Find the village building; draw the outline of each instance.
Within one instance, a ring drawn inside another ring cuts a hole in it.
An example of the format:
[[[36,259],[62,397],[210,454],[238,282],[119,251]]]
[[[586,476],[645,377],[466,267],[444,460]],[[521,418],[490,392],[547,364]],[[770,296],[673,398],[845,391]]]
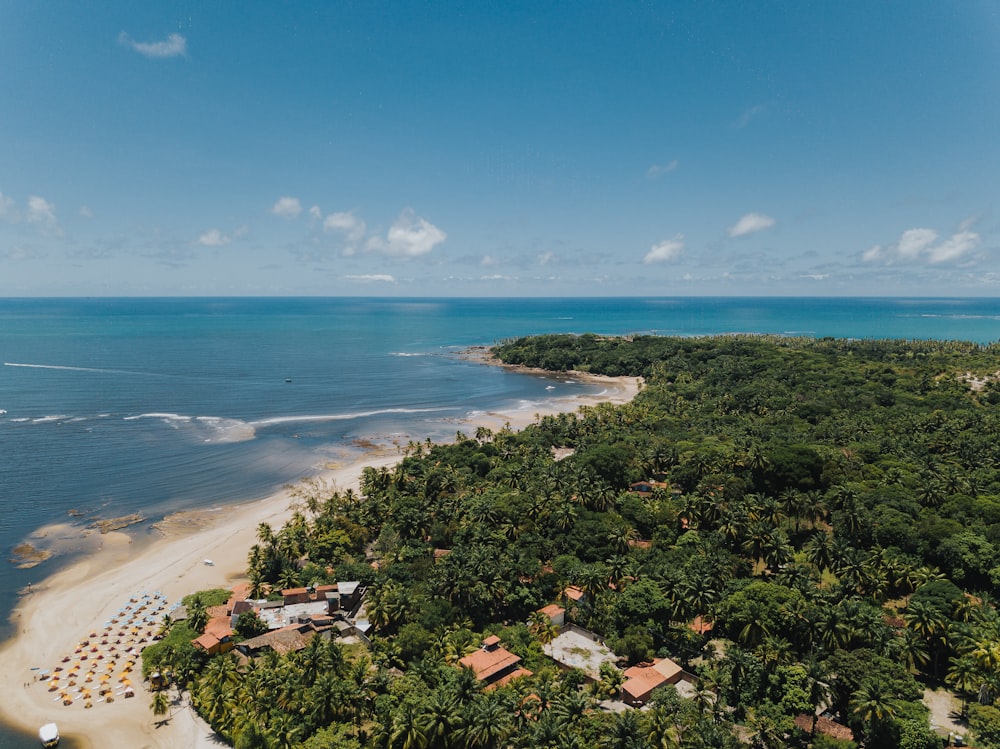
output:
[[[820,715],[815,717],[815,733],[823,734],[839,740],[854,741],[853,731],[847,726],[836,722],[824,716]],[[804,713],[800,713],[794,720],[795,726],[808,733],[813,734],[814,716]]]
[[[214,616],[208,619],[203,634],[191,641],[195,647],[204,651],[210,655],[227,652],[233,648],[231,621],[229,616],[224,614],[220,616]]]
[[[237,651],[246,658],[252,658],[259,657],[265,650],[272,650],[280,655],[298,651],[306,648],[311,640],[318,634],[316,628],[310,623],[287,626],[244,641],[237,645]]]
[[[626,704],[636,707],[646,703],[655,689],[670,684],[676,684],[687,677],[681,666],[668,658],[656,658],[652,663],[634,666],[624,671],[625,681],[622,686],[622,699]]]
[[[508,683],[512,680],[524,676],[531,676],[532,672],[520,666],[521,658],[502,647],[500,639],[496,635],[485,638],[480,649],[460,659],[459,665],[472,669],[477,679],[488,689],[496,688]]]
[[[546,616],[554,626],[561,627],[565,624],[565,616],[566,612],[565,608],[556,604],[551,604],[538,610],[538,612]]]

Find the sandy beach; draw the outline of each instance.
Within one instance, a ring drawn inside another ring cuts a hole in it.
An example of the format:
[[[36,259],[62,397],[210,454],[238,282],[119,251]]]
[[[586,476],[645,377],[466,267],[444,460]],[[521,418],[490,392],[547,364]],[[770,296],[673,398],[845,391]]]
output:
[[[65,673],[94,644],[80,649],[81,642],[98,639],[123,608],[147,595],[172,606],[185,595],[206,588],[229,587],[243,579],[247,554],[259,523],[267,523],[277,530],[291,514],[295,500],[287,489],[265,499],[198,513],[197,522],[167,522],[163,537],[145,545],[133,544],[127,529],[101,535],[100,547],[65,569],[32,586],[11,616],[18,633],[2,647],[4,667],[0,672],[1,712],[5,721],[34,735],[41,724],[56,721],[64,737],[71,737],[86,746],[116,749],[218,747],[221,743],[187,705],[174,704],[165,722],[152,716],[150,697],[141,680],[141,664],[135,665],[134,698],[117,697],[111,704],[94,699],[92,708],[85,708],[82,699],[63,706],[59,693],[69,681]],[[507,424],[519,430],[540,416],[602,402],[623,403],[632,399],[641,387],[639,378],[610,378],[587,375],[555,375],[605,386],[598,395],[557,400],[544,409],[532,408],[511,412],[487,412],[455,426],[468,434],[481,425],[495,430]],[[376,450],[354,463],[324,473],[321,478],[338,489],[357,488],[364,466],[390,466],[400,459],[399,451]],[[40,673],[64,667],[59,688],[50,691],[50,682],[39,678]]]

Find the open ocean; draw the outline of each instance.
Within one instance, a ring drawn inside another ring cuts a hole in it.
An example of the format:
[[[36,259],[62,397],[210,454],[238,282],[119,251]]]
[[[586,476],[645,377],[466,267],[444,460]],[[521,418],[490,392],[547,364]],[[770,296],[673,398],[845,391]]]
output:
[[[21,587],[42,579],[72,558],[65,553],[27,571],[8,563],[14,547],[46,524],[67,523],[82,529],[95,519],[141,513],[147,521],[130,529],[133,535],[149,534],[151,523],[176,510],[212,507],[265,496],[358,450],[354,440],[375,436],[378,441],[452,438],[461,419],[486,410],[519,408],[534,412],[548,399],[595,391],[565,377],[519,374],[462,360],[460,350],[516,336],[553,332],[688,335],[746,332],[820,337],[958,339],[987,343],[1000,340],[1000,299],[743,298],[481,299],[272,298],[131,299],[0,299],[0,565],[0,606],[9,611]],[[0,729],[0,747],[34,746],[37,742]],[[5,620],[0,637],[12,631]]]

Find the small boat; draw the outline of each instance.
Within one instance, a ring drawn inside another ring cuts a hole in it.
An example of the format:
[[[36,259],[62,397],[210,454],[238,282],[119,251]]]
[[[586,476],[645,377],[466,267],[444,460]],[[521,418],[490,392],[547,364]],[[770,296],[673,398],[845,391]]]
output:
[[[40,727],[38,733],[42,746],[47,747],[54,747],[58,745],[60,738],[57,726],[53,721]]]
[[[285,381],[285,383],[292,383],[292,378],[286,378]]]
[[[206,566],[212,566],[214,565],[214,561],[210,559],[204,559],[202,563]]]

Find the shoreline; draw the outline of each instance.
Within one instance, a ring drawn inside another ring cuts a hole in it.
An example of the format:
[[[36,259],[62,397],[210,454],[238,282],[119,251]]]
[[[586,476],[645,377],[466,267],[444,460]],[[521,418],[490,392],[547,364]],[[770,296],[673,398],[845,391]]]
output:
[[[289,518],[297,502],[291,486],[267,498],[226,506],[219,511],[197,510],[159,520],[162,537],[134,544],[125,529],[101,534],[102,544],[37,584],[20,599],[10,618],[16,632],[0,649],[6,667],[0,672],[0,689],[6,698],[0,703],[0,716],[6,724],[33,735],[42,724],[56,721],[64,738],[84,747],[139,746],[162,749],[219,747],[210,728],[186,704],[173,704],[166,720],[155,719],[150,708],[150,695],[140,677],[135,680],[135,697],[107,704],[99,702],[89,711],[78,705],[63,707],[37,676],[41,669],[52,669],[92,632],[99,632],[124,603],[145,592],[159,591],[171,606],[190,593],[212,587],[228,587],[245,578],[247,556],[260,522],[277,528]],[[605,402],[620,404],[630,401],[640,390],[642,378],[544,372],[545,376],[563,376],[606,387],[601,393],[555,399],[543,406],[509,411],[487,411],[456,421],[459,430],[481,427],[523,429],[542,415],[576,411],[582,406]],[[351,488],[357,491],[363,467],[392,467],[402,459],[402,452],[381,447],[363,453],[347,465],[321,471],[314,478],[342,491]],[[469,359],[492,366],[497,364],[470,351]],[[510,366],[514,370],[540,375],[541,371]]]

